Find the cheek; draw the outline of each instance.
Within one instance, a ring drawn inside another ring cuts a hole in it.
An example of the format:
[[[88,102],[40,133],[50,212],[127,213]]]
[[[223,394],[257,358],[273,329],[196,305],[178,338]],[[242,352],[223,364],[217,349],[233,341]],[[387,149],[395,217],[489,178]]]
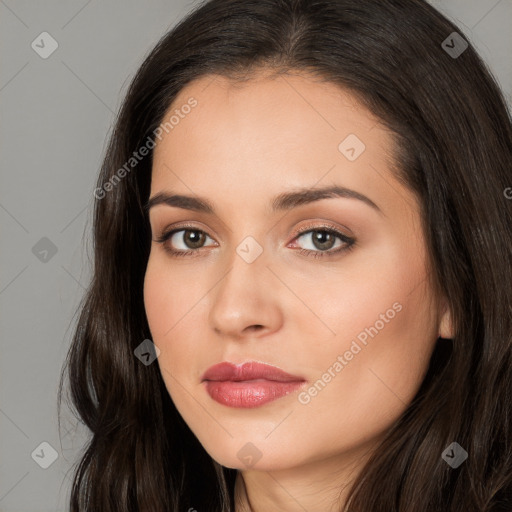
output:
[[[171,339],[174,333],[185,318],[187,314],[200,297],[202,288],[198,285],[197,280],[192,279],[184,273],[171,266],[164,256],[157,254],[150,256],[147,267],[144,282],[144,299],[145,309],[150,329],[155,343]]]
[[[144,282],[144,300],[147,318],[153,341],[160,351],[157,361],[163,381],[170,397],[176,408],[188,425],[198,428],[204,424],[204,408],[199,406],[199,400],[193,397],[199,385],[200,378],[199,369],[205,368],[206,362],[201,359],[209,354],[204,351],[198,351],[198,346],[191,341],[191,330],[199,327],[196,315],[201,314],[200,298],[205,294],[204,286],[200,287],[197,280],[191,279],[191,275],[174,268],[166,260],[158,255],[149,259]]]
[[[313,452],[330,451],[335,444],[340,449],[375,438],[385,432],[402,414],[417,392],[425,374],[433,346],[432,331],[425,328],[427,324],[419,319],[422,315],[428,316],[428,311],[421,299],[421,291],[416,294],[402,295],[393,293],[379,297],[353,317],[345,313],[334,326],[337,333],[318,350],[307,352],[310,368],[310,388],[300,397],[305,421],[301,423],[301,436],[308,441]],[[332,439],[332,446],[327,446],[317,435],[321,429],[323,439]],[[379,315],[384,314],[384,321]]]
[[[328,271],[303,273],[299,279],[287,275],[287,282],[292,282],[294,291],[308,307],[309,311],[302,307],[296,307],[296,312],[288,311],[293,324],[301,325],[304,333],[299,339],[318,339],[323,347],[348,351],[351,340],[357,338],[361,341],[384,338],[392,333],[400,340],[410,337],[414,339],[425,333],[425,328],[433,323],[432,306],[426,280],[427,274],[422,254],[417,247],[404,246],[398,241],[377,244],[370,250],[363,250],[346,258],[338,267],[332,267]]]
[[[174,390],[176,381],[171,376],[176,377],[181,384],[192,379],[192,383],[200,378],[196,368],[201,368],[201,365],[194,366],[189,363],[200,359],[204,354],[198,354],[197,345],[192,342],[191,332],[196,332],[200,327],[198,317],[204,313],[204,307],[201,302],[207,290],[201,280],[194,278],[194,274],[181,271],[179,266],[172,266],[164,255],[157,254],[149,258],[144,281],[144,301],[146,314],[153,342],[161,352],[157,360],[160,367],[163,378],[170,393]],[[180,392],[178,387],[175,392]]]
[[[153,342],[160,350],[158,362],[162,369],[166,369],[170,372],[174,371],[171,365],[177,358],[181,358],[181,353],[186,357],[187,344],[172,343],[172,340],[177,338],[186,321],[186,314],[194,302],[194,288],[187,287],[180,279],[179,273],[170,272],[169,266],[158,257],[152,258],[150,255],[144,281],[144,301],[146,314]],[[163,370],[162,375],[166,381],[167,377]]]
[[[146,314],[154,342],[158,344],[158,342],[172,326],[172,322],[171,313],[174,309],[175,305],[171,288],[156,267],[150,260],[147,269],[144,282],[144,301]]]
[[[435,311],[423,258],[410,259],[400,256],[409,252],[397,250],[398,244],[388,251],[382,250],[375,257],[359,258],[354,265],[336,276],[321,288],[309,286],[308,304],[334,333],[323,328],[321,323],[315,321],[318,342],[314,350],[306,343],[298,353],[307,354],[300,362],[310,368],[313,387],[302,403],[308,402],[312,416],[321,417],[327,412],[356,432],[362,425],[370,431],[377,431],[400,414],[416,393],[425,375],[436,338]],[[304,327],[311,329],[303,319]]]

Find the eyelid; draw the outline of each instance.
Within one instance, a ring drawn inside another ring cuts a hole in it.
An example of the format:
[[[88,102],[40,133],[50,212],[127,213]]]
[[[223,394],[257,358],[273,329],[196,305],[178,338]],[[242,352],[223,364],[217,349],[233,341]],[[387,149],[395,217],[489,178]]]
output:
[[[188,223],[186,220],[182,223],[178,223],[167,227],[161,230],[161,233],[159,237],[156,238],[161,239],[165,237],[169,237],[173,233],[183,230],[200,231],[206,235],[210,238],[215,239],[216,235],[215,237],[209,234],[210,229],[201,227],[196,224],[198,223]]]
[[[305,233],[312,231],[325,229],[326,230],[331,230],[342,234],[348,238],[353,238],[354,236],[352,232],[348,227],[344,226],[339,227],[328,221],[318,220],[307,223],[296,230],[295,238]]]
[[[293,239],[300,235],[305,233],[309,230],[318,230],[323,228],[327,229],[331,229],[335,231],[341,231],[347,238],[351,238],[354,236],[352,230],[345,226],[338,227],[328,221],[320,220],[315,221],[310,221],[296,230]],[[172,231],[176,231],[180,229],[186,229],[202,231],[211,238],[216,238],[209,235],[209,228],[198,227],[197,223],[190,223],[184,220],[182,224],[179,222],[163,229],[161,233],[167,234]],[[344,229],[346,233],[343,233]]]

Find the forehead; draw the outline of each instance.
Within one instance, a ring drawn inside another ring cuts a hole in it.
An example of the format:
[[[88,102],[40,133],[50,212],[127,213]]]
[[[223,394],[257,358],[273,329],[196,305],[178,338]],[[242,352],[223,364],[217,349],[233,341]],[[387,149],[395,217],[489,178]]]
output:
[[[359,103],[354,95],[337,85],[309,75],[287,75],[272,77],[263,74],[239,83],[223,76],[207,75],[192,82],[180,91],[164,117],[164,121],[174,115],[179,121],[157,143],[153,158],[152,193],[169,188],[207,196],[220,192],[233,194],[266,193],[273,184],[275,193],[282,191],[283,186],[312,186],[325,176],[327,182],[378,193],[383,179],[393,165],[393,137],[376,117]],[[349,149],[345,141],[360,154],[356,159],[349,159],[343,151]],[[197,102],[192,109],[182,108],[192,101]]]
[[[239,138],[252,135],[255,143],[271,142],[273,147],[288,143],[300,147],[304,139],[309,140],[311,145],[320,139],[335,140],[349,129],[363,137],[379,123],[379,119],[361,105],[353,94],[337,85],[308,74],[270,76],[266,73],[261,73],[240,82],[220,75],[207,75],[199,78],[182,89],[169,108],[165,118],[182,109],[193,98],[198,104],[173,130],[175,145],[184,138],[194,137],[205,141],[219,138],[224,134]],[[378,130],[371,138],[374,143],[379,135]]]

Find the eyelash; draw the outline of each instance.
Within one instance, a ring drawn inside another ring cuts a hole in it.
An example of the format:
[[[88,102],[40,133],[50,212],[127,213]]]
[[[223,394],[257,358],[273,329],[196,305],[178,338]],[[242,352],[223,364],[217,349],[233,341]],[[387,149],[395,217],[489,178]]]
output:
[[[333,250],[322,251],[318,250],[316,251],[305,249],[297,249],[300,254],[315,258],[331,257],[339,254],[343,252],[349,252],[355,247],[356,239],[347,236],[336,229],[330,226],[314,225],[316,226],[308,226],[296,234],[293,240],[307,233],[320,232],[326,232],[339,238],[346,245]],[[175,250],[168,247],[164,244],[176,233],[182,231],[192,231],[204,234],[208,236],[207,233],[193,226],[184,225],[163,233],[154,241],[163,244],[166,251],[173,257],[186,257],[190,256],[194,257],[198,255],[199,249],[183,250]]]

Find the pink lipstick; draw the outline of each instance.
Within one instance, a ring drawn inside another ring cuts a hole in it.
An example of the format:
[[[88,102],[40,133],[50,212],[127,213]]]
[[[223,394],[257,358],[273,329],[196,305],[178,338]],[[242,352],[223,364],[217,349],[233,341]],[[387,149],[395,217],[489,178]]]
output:
[[[292,375],[276,367],[256,362],[248,362],[238,366],[228,362],[224,362],[211,367],[203,374],[202,379],[211,398],[220,403],[227,406],[241,408],[254,408],[282,397],[300,388],[306,380],[301,377]]]

